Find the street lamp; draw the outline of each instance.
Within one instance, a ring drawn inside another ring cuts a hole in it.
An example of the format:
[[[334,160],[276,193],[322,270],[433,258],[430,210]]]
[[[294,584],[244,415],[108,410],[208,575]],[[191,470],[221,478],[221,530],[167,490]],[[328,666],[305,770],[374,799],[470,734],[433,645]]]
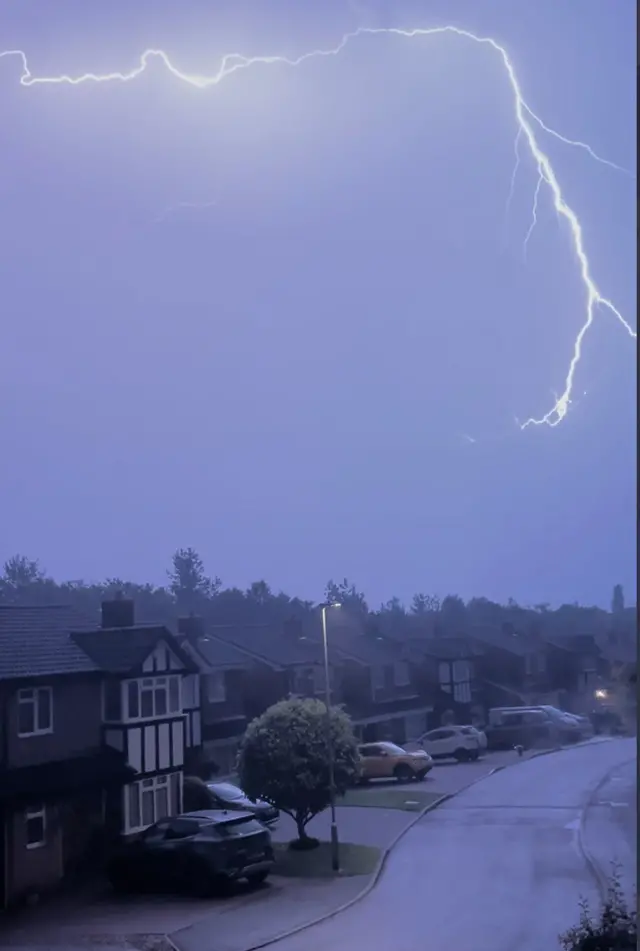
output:
[[[332,608],[338,608],[342,606],[337,601],[322,605],[321,612],[324,665],[325,693],[325,700],[327,724],[327,751],[329,771],[329,785],[331,820],[331,858],[332,870],[335,872],[339,871],[339,844],[337,824],[336,819],[334,757],[331,723],[331,695],[327,629],[327,609]]]

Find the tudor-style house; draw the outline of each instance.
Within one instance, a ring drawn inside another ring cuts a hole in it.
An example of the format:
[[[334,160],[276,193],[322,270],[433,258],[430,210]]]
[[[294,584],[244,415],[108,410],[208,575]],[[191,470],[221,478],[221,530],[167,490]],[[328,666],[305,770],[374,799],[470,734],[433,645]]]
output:
[[[162,816],[180,812],[185,751],[184,680],[198,676],[198,667],[164,626],[135,624],[133,602],[119,599],[102,604],[101,626],[65,606],[22,607],[13,605],[0,606],[0,908],[55,886],[65,877],[94,868],[105,846],[113,837],[136,834]]]

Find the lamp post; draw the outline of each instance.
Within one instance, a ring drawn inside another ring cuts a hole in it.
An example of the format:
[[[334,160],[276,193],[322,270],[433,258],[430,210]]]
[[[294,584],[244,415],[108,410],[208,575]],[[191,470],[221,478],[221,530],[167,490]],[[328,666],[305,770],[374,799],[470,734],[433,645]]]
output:
[[[336,602],[328,604],[324,604],[321,609],[325,688],[325,700],[327,723],[327,751],[329,771],[329,785],[331,820],[331,858],[332,870],[336,872],[340,869],[339,856],[339,844],[337,824],[336,819],[334,755],[331,724],[331,698],[330,673],[328,651],[327,624],[327,609],[332,608],[339,608],[340,604]]]

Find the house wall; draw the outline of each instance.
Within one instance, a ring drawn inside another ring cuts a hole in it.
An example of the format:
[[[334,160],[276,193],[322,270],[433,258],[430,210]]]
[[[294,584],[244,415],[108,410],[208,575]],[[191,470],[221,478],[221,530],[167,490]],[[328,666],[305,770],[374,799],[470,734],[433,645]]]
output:
[[[41,681],[39,685],[52,687],[53,729],[51,733],[25,737],[18,737],[18,686],[6,691],[6,743],[7,765],[12,768],[69,758],[99,747],[102,739],[101,728],[102,721],[101,684],[99,679],[89,678],[78,679],[69,677]],[[34,686],[33,680],[28,686]]]
[[[47,836],[45,844],[37,848],[29,849],[26,844],[26,830],[24,812],[20,810],[16,811],[8,811],[5,828],[7,861],[6,901],[8,905],[18,902],[29,894],[47,891],[59,883],[63,875],[62,838],[59,810],[54,805],[46,807],[46,820]]]

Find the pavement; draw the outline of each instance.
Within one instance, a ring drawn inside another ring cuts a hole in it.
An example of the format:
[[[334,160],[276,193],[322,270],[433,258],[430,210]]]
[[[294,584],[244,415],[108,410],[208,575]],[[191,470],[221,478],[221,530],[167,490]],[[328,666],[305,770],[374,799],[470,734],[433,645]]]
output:
[[[355,899],[371,881],[371,876],[316,880],[292,880],[274,876],[260,889],[239,888],[232,897],[212,901],[148,896],[120,899],[102,893],[86,899],[44,904],[18,919],[0,936],[0,948],[67,951],[98,946],[104,951],[134,948],[152,951],[166,951],[173,946],[162,938],[166,934],[181,951],[244,951],[331,912]],[[435,854],[446,872],[467,861],[461,848],[460,829],[467,829],[463,839],[472,844],[480,834],[484,850],[490,837],[489,853],[509,846],[496,837],[496,831],[527,829],[533,814],[525,809],[525,822],[517,823],[519,800],[510,801],[520,785],[502,778],[528,772],[545,777],[543,783],[553,791],[567,770],[573,775],[574,758],[591,763],[599,781],[606,770],[607,755],[622,761],[617,751],[628,741],[610,740],[536,758],[526,753],[517,767],[490,776],[491,771],[520,761],[513,751],[488,754],[476,763],[439,763],[423,783],[400,787],[394,782],[393,789],[406,789],[408,799],[420,788],[439,795],[454,793],[482,778],[483,782],[440,807],[418,825],[429,830],[429,843],[418,850],[426,867],[411,874],[409,882],[403,872],[405,907],[400,913],[420,918],[426,911],[424,895],[415,895],[416,883],[432,872]],[[417,826],[392,851],[381,879],[369,896],[336,918],[277,944],[278,951],[299,951],[324,951],[342,935],[341,922],[368,935],[368,916],[357,909],[377,906],[377,897],[385,895],[398,855],[416,848]],[[382,851],[417,817],[415,812],[392,809],[338,807],[338,823],[342,840],[378,846]],[[494,806],[481,812],[457,811],[459,804],[489,787]],[[329,815],[324,813],[309,824],[310,833],[324,839],[329,837]],[[602,837],[594,812],[586,829],[597,853]],[[285,841],[295,833],[287,817],[283,817],[273,838]],[[618,823],[624,822],[621,807],[608,807]],[[395,942],[378,947],[403,951]],[[629,841],[630,830],[625,826],[620,835]],[[449,886],[457,892],[458,884],[455,875]],[[573,785],[586,779],[580,770]],[[479,815],[484,833],[475,829]],[[574,827],[564,837],[578,835]],[[574,798],[587,795],[582,787]],[[499,816],[506,816],[509,821],[502,825]],[[367,951],[376,951],[378,945],[371,944]],[[543,819],[549,809],[541,805]],[[597,812],[599,824],[607,820]],[[455,945],[458,951],[464,951],[464,945]]]
[[[391,853],[375,889],[345,912],[274,945],[277,951],[332,951],[337,947],[365,947],[370,951],[421,951],[426,946],[467,951],[490,948],[494,951],[552,951],[559,948],[558,935],[577,921],[582,896],[596,906],[600,895],[582,848],[580,829],[598,784],[625,761],[634,761],[630,769],[635,772],[636,740],[614,739],[571,748],[556,754],[532,758],[513,769],[502,770],[455,796],[410,829]],[[615,859],[615,841],[612,848],[612,823],[617,821],[610,812],[600,816],[601,826],[590,825],[591,845],[601,861]],[[199,944],[197,951],[213,951],[215,944]],[[195,944],[180,943],[184,951],[196,951]],[[625,826],[624,837],[634,831]]]

